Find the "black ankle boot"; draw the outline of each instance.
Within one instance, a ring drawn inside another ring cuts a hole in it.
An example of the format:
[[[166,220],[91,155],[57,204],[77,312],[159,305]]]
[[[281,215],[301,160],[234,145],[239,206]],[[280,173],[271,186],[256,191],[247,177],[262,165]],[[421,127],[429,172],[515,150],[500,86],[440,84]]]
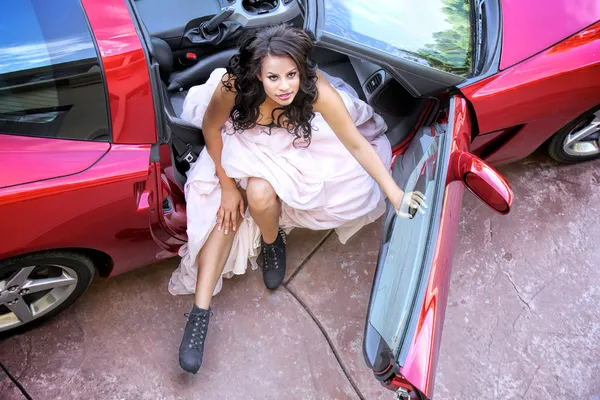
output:
[[[200,309],[194,304],[191,312],[184,315],[188,318],[181,344],[179,350],[179,361],[181,368],[190,373],[195,374],[198,372],[202,364],[204,345],[206,339],[210,317],[212,314],[211,310]]]
[[[268,289],[273,290],[277,288],[282,282],[285,276],[286,268],[286,239],[285,232],[280,229],[276,239],[272,244],[267,244],[262,239],[263,271],[263,279],[265,284]]]

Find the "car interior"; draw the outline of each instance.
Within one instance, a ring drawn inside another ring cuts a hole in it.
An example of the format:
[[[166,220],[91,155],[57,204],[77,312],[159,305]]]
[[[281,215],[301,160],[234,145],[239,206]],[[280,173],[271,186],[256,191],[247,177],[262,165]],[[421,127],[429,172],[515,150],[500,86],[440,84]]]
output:
[[[158,76],[165,117],[165,133],[174,153],[175,179],[181,188],[185,183],[185,173],[204,145],[201,129],[180,118],[186,93],[191,87],[204,83],[215,68],[227,66],[230,59],[237,51],[236,44],[241,32],[273,23],[286,22],[302,27],[303,7],[302,0],[176,0],[167,4],[164,0],[132,0],[139,27],[149,49],[152,65]],[[387,135],[394,149],[405,144],[428,117],[436,114],[436,102],[429,98],[415,98],[384,68],[370,62],[362,60],[328,49],[316,47],[312,57],[319,68],[330,75],[341,78],[353,87],[362,99],[368,102],[385,120],[388,126]]]

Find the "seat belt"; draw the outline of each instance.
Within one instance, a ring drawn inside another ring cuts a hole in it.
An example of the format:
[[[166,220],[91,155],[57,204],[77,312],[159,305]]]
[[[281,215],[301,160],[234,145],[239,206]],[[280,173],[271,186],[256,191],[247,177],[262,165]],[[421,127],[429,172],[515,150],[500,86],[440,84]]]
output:
[[[190,164],[194,162],[198,159],[198,155],[193,152],[193,148],[191,144],[187,143],[180,138],[175,135],[171,132],[172,143],[178,155],[176,158],[178,162],[186,162]]]

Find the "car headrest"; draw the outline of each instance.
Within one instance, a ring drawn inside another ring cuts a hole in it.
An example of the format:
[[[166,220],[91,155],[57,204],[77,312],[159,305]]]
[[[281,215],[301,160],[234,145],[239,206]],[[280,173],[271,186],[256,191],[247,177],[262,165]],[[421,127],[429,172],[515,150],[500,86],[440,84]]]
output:
[[[173,54],[171,49],[169,45],[163,40],[159,38],[152,37],[151,41],[152,47],[152,55],[159,65],[160,76],[162,80],[166,84],[168,84],[170,75],[171,75],[173,66]]]

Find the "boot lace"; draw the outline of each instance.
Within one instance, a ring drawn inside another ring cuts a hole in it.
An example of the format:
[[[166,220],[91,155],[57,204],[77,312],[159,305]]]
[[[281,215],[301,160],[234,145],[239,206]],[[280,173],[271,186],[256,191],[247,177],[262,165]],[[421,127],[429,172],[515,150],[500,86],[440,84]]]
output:
[[[278,269],[279,267],[277,259],[277,255],[276,252],[277,246],[273,245],[269,245],[265,244],[262,251],[264,259],[264,268],[267,270],[274,269]]]
[[[192,324],[192,333],[190,341],[188,345],[189,349],[194,348],[200,349],[203,345],[206,337],[208,326],[208,319],[213,315],[212,311],[210,312],[201,313],[193,314],[189,313],[185,313],[184,316],[188,318],[188,323]]]
[[[276,250],[281,250],[276,244],[277,240],[274,243],[270,244],[263,243],[262,252],[264,259],[264,268],[267,270],[274,269],[278,269],[279,267],[278,259]],[[286,236],[284,231],[281,228],[279,231],[279,236],[281,236],[283,243],[286,244]]]

